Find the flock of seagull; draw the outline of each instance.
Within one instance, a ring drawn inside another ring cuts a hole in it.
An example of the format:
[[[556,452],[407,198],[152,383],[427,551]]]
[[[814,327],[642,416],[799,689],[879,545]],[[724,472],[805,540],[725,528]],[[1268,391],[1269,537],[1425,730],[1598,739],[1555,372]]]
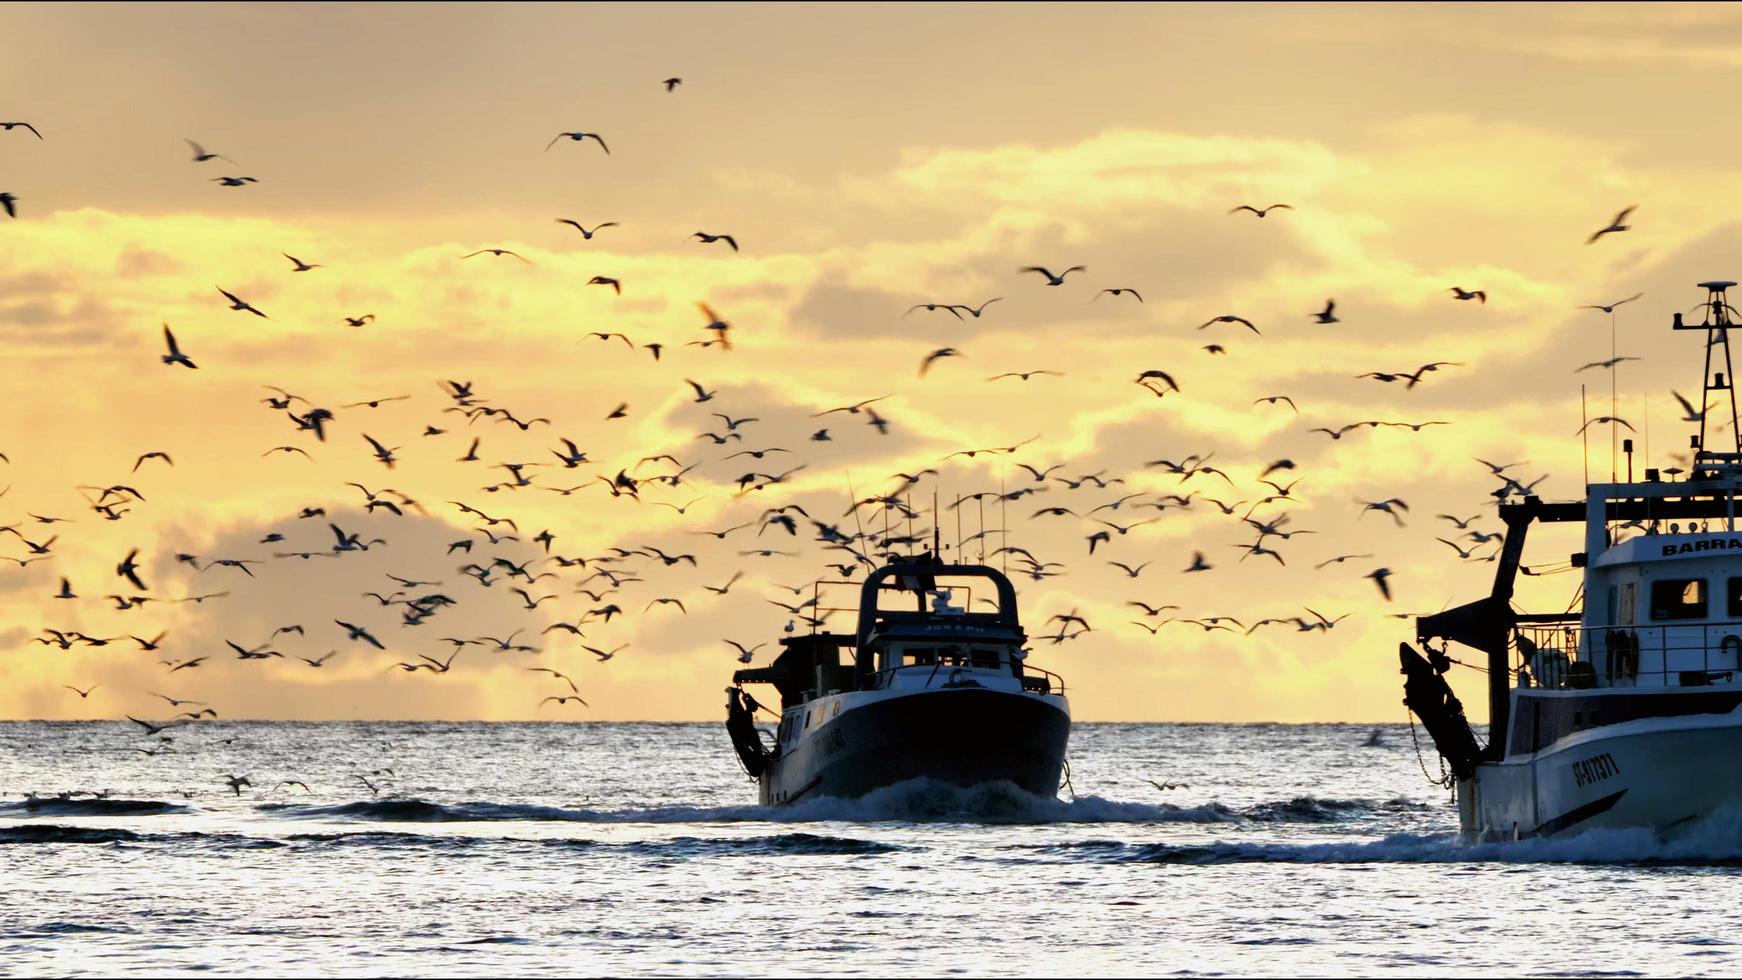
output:
[[[713,456],[664,454],[605,463],[591,459],[583,436],[562,433],[550,417],[512,410],[468,380],[442,378],[440,409],[429,414],[419,438],[453,437],[470,444],[453,464],[492,474],[480,489],[503,505],[456,500],[427,504],[399,488],[370,489],[368,477],[347,481],[363,514],[402,518],[443,508],[449,521],[470,525],[446,550],[457,564],[446,571],[381,572],[380,587],[357,596],[358,613],[329,623],[285,624],[263,639],[225,639],[225,649],[176,650],[165,630],[123,629],[110,637],[46,624],[34,641],[64,651],[92,648],[126,649],[157,658],[165,685],[185,681],[215,656],[320,671],[339,656],[385,655],[381,670],[445,676],[466,658],[537,657],[557,642],[572,642],[602,665],[630,647],[597,639],[619,619],[690,613],[686,598],[727,596],[758,561],[809,562],[818,574],[767,598],[794,625],[821,628],[832,613],[819,598],[819,581],[841,580],[931,545],[935,528],[965,506],[1017,507],[1016,523],[950,541],[960,554],[977,545],[983,560],[1003,560],[1018,578],[1039,582],[1065,574],[1073,561],[1118,570],[1120,581],[1154,581],[1159,558],[1146,556],[1129,535],[1170,511],[1213,510],[1252,539],[1234,546],[1239,558],[1289,565],[1292,539],[1316,532],[1291,524],[1300,467],[1283,457],[1249,475],[1228,473],[1210,453],[1144,460],[1127,473],[1073,472],[1071,461],[1046,461],[1024,451],[1036,439],[958,450],[919,472],[893,474],[888,485],[827,514],[780,495],[808,465],[801,446],[769,446],[755,440],[760,419],[723,410],[693,439]],[[515,515],[517,494],[592,495],[671,509],[680,517],[711,493],[690,494],[694,485],[732,494],[739,519],[718,528],[692,526],[685,533],[736,547],[735,560],[696,596],[653,594],[662,571],[684,565],[699,568],[713,557],[644,544],[576,554],[556,546],[558,533]],[[131,618],[151,604],[223,602],[239,585],[270,581],[273,563],[391,554],[388,536],[367,537],[319,504],[296,513],[291,526],[326,525],[319,535],[266,534],[259,554],[174,554],[174,562],[214,587],[177,596],[149,587],[138,547],[119,559],[107,583],[59,581],[56,602],[112,605],[114,614]],[[267,386],[260,404],[282,418],[287,441],[261,454],[355,453],[355,466],[391,472],[409,451],[348,423],[360,413],[413,396],[395,395],[326,408],[285,388]],[[1227,615],[1187,617],[1177,604],[1127,599],[1128,626],[1155,637],[1167,626],[1249,634],[1273,626],[1327,634],[1351,614],[1313,611],[1244,621]],[[176,465],[168,451],[139,453],[126,479],[79,486],[91,514],[118,522],[146,505],[151,470]],[[488,636],[436,636],[443,613],[481,589],[514,595],[530,619]],[[1001,460],[1019,482],[926,505],[921,484],[951,460]],[[182,730],[219,715],[207,702],[148,691],[174,714],[164,720],[123,715],[150,742],[135,751],[153,757],[169,753]],[[21,566],[53,561],[66,516],[30,512],[0,527],[20,552],[0,557]],[[830,443],[852,421],[883,437],[896,425],[882,395],[815,411],[810,443]],[[1502,536],[1477,526],[1481,515],[1438,514],[1444,532],[1432,535],[1465,562],[1494,561]],[[705,301],[697,301],[689,359],[733,356],[733,325]],[[1080,528],[1078,555],[1042,555],[1016,541],[1022,527],[1064,521]],[[521,661],[522,668],[553,685],[536,704],[539,710],[588,707],[576,677],[557,667]],[[532,458],[486,458],[478,424],[551,437]],[[1317,556],[1315,570],[1354,562],[1386,602],[1393,600],[1393,573],[1367,553]],[[1013,282],[1083,290],[1084,264],[1020,267]],[[163,367],[196,384],[205,357],[184,347],[168,323],[162,325]],[[1414,390],[1458,362],[1434,361],[1409,369],[1366,372],[1357,378]],[[1450,424],[1447,420],[1368,419],[1306,430],[1336,441],[1364,428],[1422,429]],[[1036,641],[1065,644],[1098,629],[1074,609],[1051,616]],[[1173,369],[1134,368],[1132,385],[1155,398],[1178,397],[1183,389]],[[926,300],[902,313],[981,319],[1005,296],[974,304]],[[1491,500],[1529,493],[1543,478],[1526,482],[1508,472],[1527,464],[1478,461],[1498,483]],[[668,363],[668,345],[598,330],[589,337]],[[1392,497],[1355,502],[1360,520],[1374,514],[1404,527],[1410,504]],[[1197,328],[1264,337],[1252,318],[1228,311],[1207,317]],[[1208,574],[1226,564],[1199,550],[1170,563],[1177,574]],[[922,378],[966,356],[957,346],[925,351],[917,363]],[[230,311],[270,321],[269,312],[220,285],[215,287]],[[1128,491],[1133,474],[1163,474],[1178,483],[1170,492]],[[985,382],[1026,384],[1062,372],[1042,368],[994,373]],[[1233,219],[1302,214],[1286,203],[1231,208]],[[1145,302],[1138,288],[1101,286],[1085,301]],[[596,142],[601,159],[612,151],[601,133],[560,131],[547,144]],[[454,261],[531,259],[493,245],[455,256]],[[283,253],[292,276],[333,274],[326,264]],[[556,218],[586,241],[619,223]],[[697,230],[695,244],[741,251],[735,235]],[[743,467],[736,479],[704,480],[688,476],[702,465]],[[694,404],[720,404],[720,391],[684,376]],[[539,625],[546,602],[558,606],[586,598],[568,618]],[[234,161],[188,139],[194,166]],[[69,676],[64,688],[84,702],[104,685]],[[1293,396],[1278,392],[1251,404],[1301,413]],[[316,656],[275,648],[292,637],[331,649]],[[769,644],[721,641],[744,664]],[[1629,230],[1629,206],[1587,240]],[[1334,299],[1304,318],[1319,325],[1339,323]],[[1488,291],[1452,285],[1452,299],[1487,304]],[[15,130],[46,139],[30,122],[0,122],[0,140]],[[351,329],[368,329],[378,318],[372,311],[341,318]],[[222,187],[247,188],[257,178],[225,175],[209,178]],[[19,194],[0,192],[8,217],[20,219]],[[622,293],[621,281],[601,274],[585,283]],[[237,795],[252,784],[245,775],[230,775],[223,785]],[[595,424],[609,424],[630,415],[626,401]],[[355,774],[374,793],[384,773]],[[430,650],[397,660],[392,653],[420,646]],[[1600,417],[1586,424],[1628,425],[1623,419]],[[1614,369],[1619,357],[1579,369]],[[1226,354],[1224,343],[1207,343],[1205,354]],[[659,82],[669,94],[683,81],[674,77]]]

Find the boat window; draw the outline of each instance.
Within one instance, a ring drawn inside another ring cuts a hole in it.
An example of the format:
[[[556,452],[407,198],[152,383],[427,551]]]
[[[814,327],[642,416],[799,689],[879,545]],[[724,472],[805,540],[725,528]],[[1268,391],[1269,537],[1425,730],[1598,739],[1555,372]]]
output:
[[[973,648],[972,663],[975,668],[988,669],[995,669],[1001,663],[1000,650],[993,648]]]
[[[1681,620],[1704,619],[1707,614],[1707,603],[1704,579],[1669,579],[1656,581],[1651,584],[1651,601],[1650,612],[1652,620]]]
[[[1727,580],[1727,614],[1729,618],[1735,619],[1742,618],[1742,578],[1732,577]]]
[[[930,647],[908,647],[902,652],[906,666],[931,666],[936,663],[937,653],[935,649]]]
[[[1636,583],[1632,582],[1623,583],[1622,590],[1620,616],[1618,625],[1633,625],[1636,621]]]

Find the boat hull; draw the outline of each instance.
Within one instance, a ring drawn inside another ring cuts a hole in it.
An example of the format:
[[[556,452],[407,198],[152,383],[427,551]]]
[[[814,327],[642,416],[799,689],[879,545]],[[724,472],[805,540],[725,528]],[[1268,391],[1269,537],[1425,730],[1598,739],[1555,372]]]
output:
[[[1058,696],[969,688],[877,694],[843,702],[840,713],[815,726],[786,753],[772,760],[759,782],[763,805],[782,805],[820,796],[855,798],[884,787],[915,779],[930,779],[963,787],[1004,781],[1036,795],[1051,796],[1057,792],[1066,754],[1070,722],[1068,708]]]
[[[1478,766],[1473,778],[1458,783],[1461,827],[1468,840],[1504,840],[1535,836],[1567,836],[1598,828],[1647,828],[1665,834],[1722,810],[1742,811],[1742,711],[1727,714],[1645,719],[1588,730],[1529,755]]]

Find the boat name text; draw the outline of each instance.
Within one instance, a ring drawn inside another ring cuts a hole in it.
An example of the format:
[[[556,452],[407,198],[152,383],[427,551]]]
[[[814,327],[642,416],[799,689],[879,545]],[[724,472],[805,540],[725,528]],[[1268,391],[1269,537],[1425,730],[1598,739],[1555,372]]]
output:
[[[1582,787],[1607,779],[1620,773],[1620,767],[1609,753],[1603,753],[1594,757],[1572,763],[1572,770],[1577,787]]]
[[[1715,551],[1742,550],[1742,538],[1726,538],[1724,539],[1709,539],[1679,544],[1662,545],[1662,557],[1669,557]]]

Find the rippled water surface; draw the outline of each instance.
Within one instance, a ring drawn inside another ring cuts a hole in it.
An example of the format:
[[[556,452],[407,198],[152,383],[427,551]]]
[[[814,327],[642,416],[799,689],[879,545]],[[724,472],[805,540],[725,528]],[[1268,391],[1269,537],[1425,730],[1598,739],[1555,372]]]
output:
[[[0,973],[585,974],[1239,973],[1244,974],[1735,974],[1742,970],[1742,821],[1719,820],[1668,843],[1630,832],[1482,847],[1458,846],[1448,796],[1424,780],[1407,728],[1386,729],[1383,747],[1363,747],[1370,728],[1342,726],[1079,725],[1072,734],[1072,789],[1049,801],[1006,790],[903,785],[859,801],[814,800],[786,810],[762,810],[717,725],[291,724],[213,723],[175,730],[170,744],[142,738],[131,723],[0,723]],[[105,800],[53,798],[68,790],[108,790]],[[231,774],[249,777],[238,796],[225,783]]]

